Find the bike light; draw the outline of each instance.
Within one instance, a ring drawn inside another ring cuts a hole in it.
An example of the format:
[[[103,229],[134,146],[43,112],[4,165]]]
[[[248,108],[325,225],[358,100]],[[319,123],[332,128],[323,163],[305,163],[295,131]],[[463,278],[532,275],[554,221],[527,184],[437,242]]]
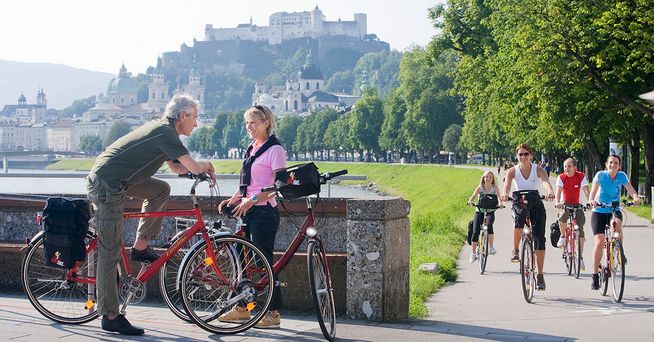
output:
[[[613,232],[613,238],[618,239],[620,237],[620,233],[618,232]]]
[[[309,226],[311,227],[308,227],[306,232],[307,234],[307,236],[312,237],[316,235],[317,233],[317,229],[313,226]]]
[[[579,230],[580,229],[578,225],[575,224],[574,226],[574,230]]]
[[[528,235],[530,232],[530,228],[526,227],[524,229],[523,227],[523,231],[522,229],[524,235]]]

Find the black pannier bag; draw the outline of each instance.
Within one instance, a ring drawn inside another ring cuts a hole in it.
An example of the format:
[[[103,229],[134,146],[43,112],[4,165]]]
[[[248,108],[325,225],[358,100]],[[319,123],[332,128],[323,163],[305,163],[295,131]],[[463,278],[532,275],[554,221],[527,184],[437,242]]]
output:
[[[320,193],[320,175],[316,166],[313,162],[291,166],[276,174],[276,182],[279,193],[286,199],[291,199]]]
[[[468,226],[466,238],[466,242],[470,245],[472,244],[472,240],[474,232],[474,220],[470,220],[472,221],[469,221]]]
[[[44,230],[44,242],[45,258],[47,266],[53,266],[68,269],[72,268],[76,262],[85,260],[85,237],[88,231],[89,224],[88,223],[91,216],[90,203],[84,199],[70,199],[58,197],[48,198],[42,213],[42,219]]]
[[[558,220],[553,222],[550,226],[550,237],[551,243],[553,247],[558,248],[558,241],[561,235],[561,233],[559,225],[559,221]]]

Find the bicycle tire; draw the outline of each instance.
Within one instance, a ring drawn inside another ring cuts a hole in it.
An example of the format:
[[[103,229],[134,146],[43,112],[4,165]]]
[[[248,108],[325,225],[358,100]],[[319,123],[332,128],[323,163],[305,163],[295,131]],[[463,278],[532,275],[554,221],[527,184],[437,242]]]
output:
[[[44,238],[40,235],[28,249],[21,266],[21,281],[23,289],[29,301],[35,309],[47,318],[60,323],[69,324],[82,324],[96,319],[98,315],[96,300],[96,289],[95,285],[79,283],[69,280],[67,275],[68,270],[46,265],[45,254],[43,246]],[[87,256],[85,260],[78,263],[77,268],[83,272],[77,272],[94,278],[97,267],[97,260],[98,254],[96,248],[89,250],[88,246],[94,237],[91,233],[86,235]]]
[[[566,268],[567,274],[570,275],[572,274],[572,259],[570,250],[571,248],[570,244],[567,237],[566,238],[566,244],[564,248],[563,249],[563,258]]]
[[[522,288],[523,295],[528,304],[532,302],[533,296],[536,283],[536,279],[534,271],[534,254],[533,247],[531,243],[528,239],[523,239],[522,244],[520,263],[520,269]]]
[[[479,261],[479,270],[481,275],[483,275],[487,264],[488,256],[488,235],[487,230],[482,228],[480,234],[478,250],[480,260]]]
[[[611,254],[611,274],[612,282],[611,280],[613,296],[615,302],[619,303],[622,299],[624,291],[625,279],[625,268],[623,256],[624,252],[622,244],[620,240],[615,239],[612,241]]]
[[[602,296],[606,296],[608,289],[608,283],[610,275],[610,271],[607,265],[602,265],[600,262],[599,269],[599,276],[600,286],[599,290]],[[602,260],[607,261],[606,247],[605,245],[602,249],[603,251],[602,256],[600,260]]]
[[[159,285],[162,298],[171,311],[179,318],[187,322],[192,322],[185,310],[183,306],[181,297],[177,287],[177,281],[178,271],[185,255],[189,249],[182,246],[160,269],[159,274]]]
[[[234,236],[222,236],[211,239],[211,250],[206,242],[197,243],[184,259],[181,267],[179,283],[183,307],[188,316],[196,325],[209,332],[220,334],[235,334],[246,330],[253,326],[265,315],[271,302],[274,284],[272,268],[262,252],[249,240]],[[250,313],[249,317],[238,321],[219,320],[221,316],[237,306],[248,307]],[[216,274],[213,268],[214,264],[218,266],[223,278]],[[213,252],[217,260],[208,257],[208,253]]]
[[[581,261],[582,257],[581,246],[581,238],[578,231],[574,231],[574,257],[576,264],[575,271],[574,269],[575,278],[579,280],[581,269]]]
[[[335,320],[336,316],[333,295],[333,291],[325,254],[322,245],[318,242],[313,240],[308,243],[307,254],[308,273],[310,284],[310,288],[316,311],[317,319],[324,337],[329,341],[333,341],[335,337]]]

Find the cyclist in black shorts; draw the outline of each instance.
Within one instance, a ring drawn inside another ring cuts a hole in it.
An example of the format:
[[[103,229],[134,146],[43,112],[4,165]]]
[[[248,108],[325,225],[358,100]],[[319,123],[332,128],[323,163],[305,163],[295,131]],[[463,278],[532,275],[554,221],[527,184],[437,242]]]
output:
[[[511,260],[513,262],[519,262],[518,248],[527,216],[529,215],[532,225],[532,232],[536,246],[536,258],[538,270],[536,288],[538,290],[545,290],[545,283],[543,273],[545,253],[545,236],[546,212],[538,191],[540,183],[547,192],[546,199],[550,200],[554,199],[554,192],[546,172],[543,168],[532,163],[533,152],[530,146],[526,144],[520,144],[515,149],[518,162],[515,167],[508,169],[505,175],[504,189],[501,201],[507,201],[512,182],[516,191],[511,194],[514,200],[512,210],[514,221],[514,243]]]

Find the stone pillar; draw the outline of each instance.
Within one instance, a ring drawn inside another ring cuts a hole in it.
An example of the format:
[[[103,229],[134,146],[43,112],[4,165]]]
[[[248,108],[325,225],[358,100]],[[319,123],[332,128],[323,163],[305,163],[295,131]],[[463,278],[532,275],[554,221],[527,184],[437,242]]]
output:
[[[346,316],[351,319],[364,319],[388,322],[407,318],[409,309],[409,265],[410,223],[408,218],[410,203],[403,199],[395,197],[352,199],[347,200],[347,287]]]

